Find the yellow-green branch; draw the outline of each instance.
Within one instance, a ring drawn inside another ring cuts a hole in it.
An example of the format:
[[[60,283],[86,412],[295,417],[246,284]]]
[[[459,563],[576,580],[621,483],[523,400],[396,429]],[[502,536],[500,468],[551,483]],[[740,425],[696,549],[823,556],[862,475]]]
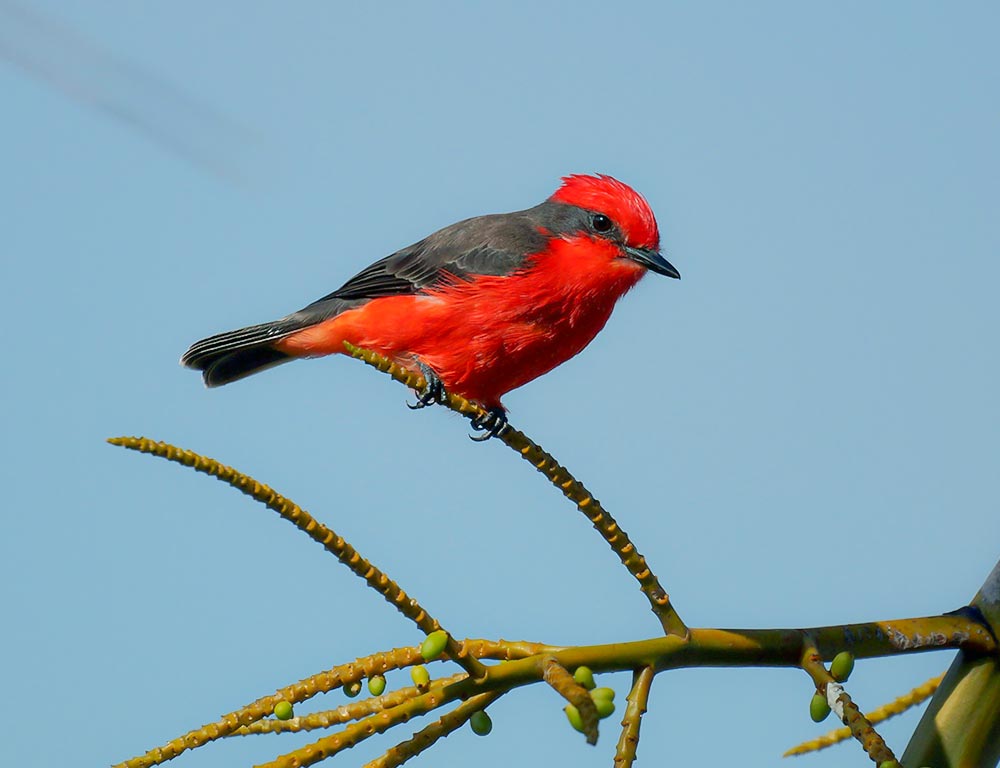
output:
[[[586,516],[616,554],[625,567],[639,583],[641,589],[666,633],[684,636],[688,629],[671,604],[669,596],[625,532],[589,490],[547,452],[514,427],[508,425],[497,437],[541,473]],[[359,348],[345,342],[345,347],[352,356],[391,376],[395,380],[414,390],[421,391],[427,386],[424,377],[399,365],[372,351]],[[485,415],[485,411],[477,405],[459,396],[449,393],[444,404],[450,409],[470,419]]]
[[[688,667],[799,667],[807,644],[812,641],[824,656],[831,656],[840,650],[850,650],[858,659],[960,647],[973,654],[996,654],[997,644],[989,630],[967,616],[953,615],[798,630],[791,629],[747,630],[691,629],[688,640],[670,634],[646,640],[590,646],[562,647],[520,642],[467,640],[462,644],[473,657],[507,660],[491,667],[487,679],[477,681],[469,677],[453,682],[436,681],[430,691],[370,717],[323,742],[321,752],[328,755],[352,745],[374,732],[459,698],[492,691],[505,692],[515,687],[543,681],[546,660],[552,659],[565,670],[587,665],[597,673],[648,668],[652,671]],[[359,659],[289,686],[144,754],[120,764],[119,768],[149,768],[269,716],[278,700],[296,703],[369,675],[421,662],[418,648],[404,648]],[[273,766],[294,765],[278,762]]]
[[[191,731],[143,754],[118,764],[112,768],[150,768],[168,761],[188,750],[198,748],[209,742],[232,735],[245,727],[249,727],[272,714],[276,704],[281,701],[298,704],[322,693],[326,693],[353,682],[358,682],[372,675],[421,663],[423,659],[417,646],[377,653],[332,668],[280,689],[222,717],[218,720]],[[522,641],[499,641],[472,639],[463,643],[469,654],[478,659],[488,659],[508,662],[556,652],[561,648]],[[450,682],[450,677],[437,681],[438,685]],[[379,711],[373,707],[370,712]]]
[[[472,682],[470,678],[442,686],[439,681],[433,681],[427,692],[407,700],[392,708],[374,714],[360,721],[353,723],[340,732],[324,737],[310,744],[285,754],[268,763],[262,764],[256,768],[303,768],[317,763],[355,746],[362,741],[418,716],[425,714],[469,692]]]
[[[441,629],[441,625],[413,598],[406,594],[397,583],[363,557],[344,539],[289,499],[251,477],[213,459],[169,444],[140,437],[118,437],[107,440],[111,444],[166,459],[212,476],[260,502],[300,529],[322,546],[426,633]],[[488,671],[461,647],[449,633],[446,653],[474,677],[483,677]]]
[[[467,722],[475,713],[484,709],[503,694],[499,692],[488,692],[473,697],[413,735],[413,737],[391,748],[379,758],[366,764],[363,768],[395,768],[430,747],[441,738],[446,736]]]
[[[939,765],[972,766],[997,765],[1000,761],[1000,655],[995,651],[986,657],[968,649],[956,656],[924,713],[902,757],[905,766]],[[995,634],[1000,634],[1000,562],[998,562],[971,602],[968,612],[992,627]]]
[[[421,694],[422,690],[415,686],[409,686],[374,697],[345,704],[332,710],[327,710],[311,713],[286,720],[267,718],[240,728],[228,736],[246,736],[267,733],[301,732],[322,729],[357,720],[386,709],[390,709]],[[468,674],[460,673],[441,680],[441,684],[449,684],[467,678]]]
[[[585,736],[588,744],[595,745],[598,739],[598,713],[594,702],[585,688],[575,681],[574,677],[563,667],[557,661],[554,656],[544,656],[539,659],[542,671],[542,678],[548,684],[567,701],[577,709],[580,715]]]
[[[621,724],[622,730],[616,749],[614,760],[614,768],[631,768],[636,758],[642,716],[647,710],[648,698],[655,672],[652,667],[648,666],[634,672],[632,686],[627,698],[627,704]]]
[[[839,717],[872,760],[879,765],[896,762],[895,755],[839,682],[833,678],[822,662],[822,657],[816,648],[811,644],[804,649],[801,666],[812,679],[819,694],[826,698],[833,712]]]
[[[904,712],[920,704],[932,695],[936,691],[944,676],[943,674],[929,680],[889,703],[875,709],[865,715],[869,722],[875,725]],[[833,730],[819,737],[804,742],[790,749],[784,753],[784,757],[796,756],[824,749],[846,740],[852,736],[850,728],[845,727]]]

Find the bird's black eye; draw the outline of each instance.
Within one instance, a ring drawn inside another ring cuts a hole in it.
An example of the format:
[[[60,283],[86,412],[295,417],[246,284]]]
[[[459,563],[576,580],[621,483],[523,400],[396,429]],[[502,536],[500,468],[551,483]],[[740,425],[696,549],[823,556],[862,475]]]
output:
[[[594,230],[601,233],[605,233],[610,231],[613,229],[614,225],[611,219],[607,216],[603,214],[594,214],[591,220],[591,224]]]

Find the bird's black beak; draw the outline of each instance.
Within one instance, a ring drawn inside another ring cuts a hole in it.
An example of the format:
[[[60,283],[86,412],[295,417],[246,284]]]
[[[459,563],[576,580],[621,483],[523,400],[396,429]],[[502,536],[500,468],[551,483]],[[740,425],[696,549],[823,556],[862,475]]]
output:
[[[640,264],[653,272],[673,278],[680,279],[681,276],[678,270],[665,259],[657,251],[645,249],[627,247],[624,249],[628,258]]]

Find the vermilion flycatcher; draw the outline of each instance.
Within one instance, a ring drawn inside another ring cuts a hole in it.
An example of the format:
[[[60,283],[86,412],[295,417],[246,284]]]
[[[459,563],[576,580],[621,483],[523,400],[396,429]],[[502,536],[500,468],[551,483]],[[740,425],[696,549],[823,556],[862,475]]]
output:
[[[453,224],[367,267],[336,291],[282,319],[213,336],[193,344],[180,362],[202,372],[208,387],[219,386],[293,359],[345,352],[343,341],[377,352],[426,377],[428,384],[416,407],[439,401],[446,390],[480,403],[491,416],[473,425],[491,435],[501,432],[507,420],[500,396],[547,372],[580,352],[605,325],[616,302],[650,270],[677,279],[681,274],[659,254],[659,234],[654,215],[644,198],[625,184],[609,176],[570,175],[547,201],[524,211],[476,217]]]

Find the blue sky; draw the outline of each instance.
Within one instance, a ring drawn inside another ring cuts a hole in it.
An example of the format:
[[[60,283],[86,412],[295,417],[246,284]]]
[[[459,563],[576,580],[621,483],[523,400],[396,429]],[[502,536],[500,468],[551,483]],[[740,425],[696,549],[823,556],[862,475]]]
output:
[[[104,445],[107,436],[139,433],[198,450],[253,474],[301,503],[388,571],[457,634],[573,644],[644,638],[658,629],[640,593],[581,516],[500,444],[473,445],[464,421],[444,411],[409,412],[404,389],[346,358],[294,364],[213,392],[176,361],[196,338],[280,316],[324,295],[368,263],[462,217],[526,207],[547,197],[565,173],[606,171],[637,187],[657,211],[666,254],[684,275],[680,283],[649,276],[619,307],[606,329],[580,357],[507,397],[512,420],[575,471],[629,530],[691,626],[802,626],[939,613],[968,601],[997,560],[1000,280],[997,9],[993,4],[601,3],[408,4],[66,3],[0,4],[0,91],[3,95],[0,262],[5,339],[3,464],[6,506],[0,556],[3,623],[3,765],[105,765],[143,751],[291,681],[371,651],[419,642],[416,631],[290,525],[204,476]],[[809,680],[797,672],[692,670],[658,677],[644,725],[640,760],[774,765],[785,747],[825,730],[808,721]],[[556,694],[538,687],[500,700],[487,741],[464,730],[421,759],[425,765],[610,765],[618,728],[608,720],[596,750],[566,726]],[[871,708],[946,668],[949,655],[859,663],[850,691]],[[262,737],[207,747],[177,765],[250,765],[276,756],[302,739]],[[804,765],[868,764],[855,745],[799,762]],[[359,765],[394,743],[390,736],[349,752],[337,764]],[[917,719],[912,713],[882,730],[900,751]],[[624,696],[626,674],[610,681]]]

